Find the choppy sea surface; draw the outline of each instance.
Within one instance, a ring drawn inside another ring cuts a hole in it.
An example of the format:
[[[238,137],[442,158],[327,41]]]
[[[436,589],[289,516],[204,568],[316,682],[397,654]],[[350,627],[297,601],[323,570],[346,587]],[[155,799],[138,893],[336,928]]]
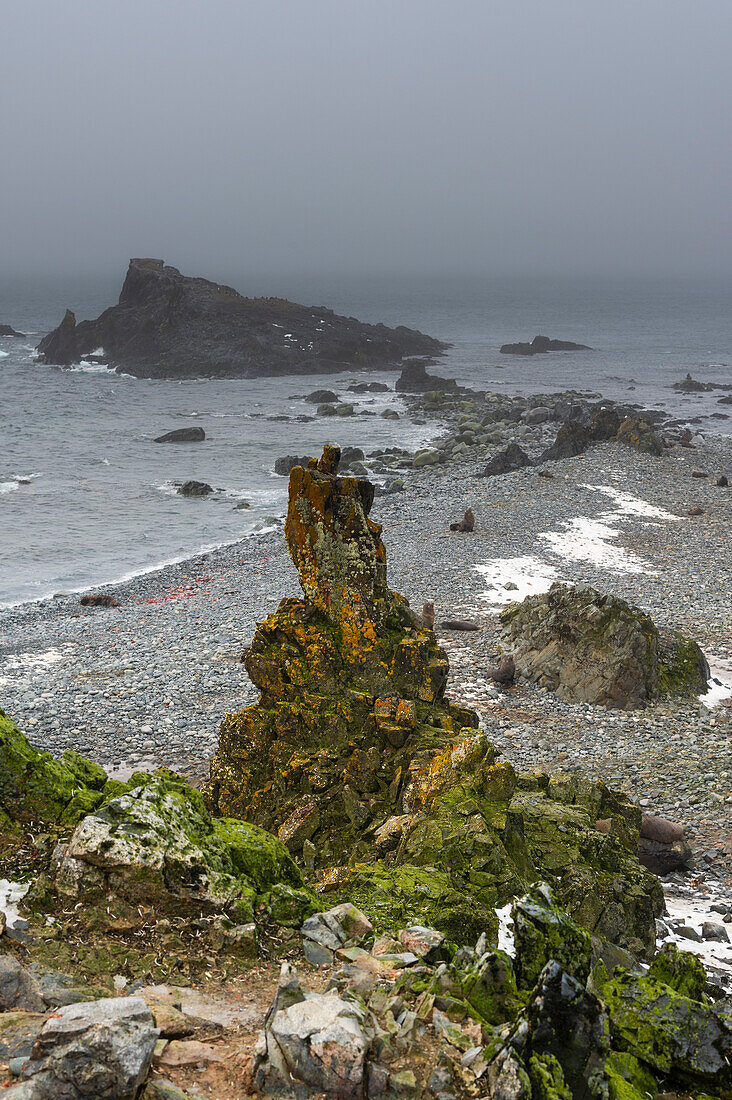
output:
[[[276,379],[183,382],[140,380],[115,374],[96,364],[66,370],[35,363],[35,348],[42,335],[59,322],[67,306],[81,319],[95,316],[118,298],[123,272],[103,279],[4,279],[0,284],[0,321],[28,335],[20,339],[0,337],[0,607],[125,578],[246,535],[284,512],[287,481],[273,474],[274,459],[285,454],[315,454],[327,440],[371,450],[396,444],[412,448],[428,443],[437,426],[411,423],[396,394],[347,395],[348,382],[367,379],[394,383],[397,373],[290,376]],[[721,394],[679,395],[670,387],[688,372],[702,381],[732,382],[732,281],[512,279],[282,279],[263,283],[250,275],[205,271],[249,294],[274,294],[368,320],[415,327],[454,345],[435,370],[472,387],[510,393],[548,392],[574,388],[664,409],[681,418],[700,418],[699,430],[731,434],[732,407],[718,404]],[[498,354],[501,343],[532,339],[538,333],[592,345],[594,351],[516,358]],[[356,406],[353,418],[297,420],[315,412],[302,396],[322,386],[334,390]],[[194,424],[204,428],[207,438],[200,444],[158,446],[152,440],[165,431]],[[206,481],[220,491],[204,499],[186,499],[175,492],[175,483],[191,479]],[[398,408],[400,421],[384,420],[378,414],[386,407]]]

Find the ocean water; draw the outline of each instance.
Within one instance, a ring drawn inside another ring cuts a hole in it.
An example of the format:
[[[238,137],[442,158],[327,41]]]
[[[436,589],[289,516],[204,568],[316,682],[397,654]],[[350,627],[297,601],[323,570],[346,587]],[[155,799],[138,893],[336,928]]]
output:
[[[357,407],[354,417],[300,422],[295,418],[315,412],[301,396],[323,386],[345,395],[349,381],[366,379],[394,383],[396,373],[321,375],[256,380],[164,382],[126,378],[94,365],[67,370],[35,363],[35,348],[41,336],[59,322],[67,305],[81,318],[94,317],[117,298],[123,273],[102,279],[3,280],[0,284],[0,320],[29,335],[22,339],[0,338],[0,605],[14,604],[117,580],[250,534],[284,511],[287,481],[273,474],[274,459],[285,454],[315,454],[327,440],[372,449],[396,444],[412,448],[429,442],[437,427],[375,416],[387,405],[405,413],[395,394],[347,395]],[[454,345],[435,370],[470,386],[510,393],[546,392],[575,388],[665,409],[682,418],[701,417],[700,430],[732,433],[732,408],[717,404],[720,394],[678,395],[669,387],[689,371],[702,381],[732,382],[732,283],[728,281],[514,279],[259,279],[220,271],[214,275],[248,294],[276,294],[368,320],[415,327]],[[530,339],[537,333],[592,345],[594,351],[519,358],[499,355],[502,342]],[[203,444],[157,446],[152,440],[166,430],[200,424],[208,437]],[[205,480],[221,492],[204,499],[186,499],[175,493],[175,481]]]

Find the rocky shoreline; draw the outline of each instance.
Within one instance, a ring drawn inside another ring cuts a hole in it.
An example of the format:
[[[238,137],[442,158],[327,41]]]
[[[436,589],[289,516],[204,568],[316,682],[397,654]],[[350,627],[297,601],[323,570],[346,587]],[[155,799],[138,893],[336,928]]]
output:
[[[530,583],[563,579],[612,591],[647,610],[660,625],[684,630],[698,641],[716,671],[724,677],[731,662],[724,553],[730,520],[730,496],[715,485],[716,475],[732,466],[732,440],[709,436],[696,451],[675,447],[658,460],[610,442],[552,465],[553,479],[542,478],[531,467],[488,480],[474,477],[485,448],[460,445],[453,461],[414,468],[414,460],[398,458],[393,468],[408,490],[377,499],[374,509],[385,530],[391,584],[417,607],[430,598],[437,604],[438,618],[473,617],[482,629],[473,633],[438,632],[451,657],[453,697],[478,708],[489,727],[498,729],[507,757],[522,765],[589,769],[618,783],[645,806],[684,820],[698,851],[730,882],[728,852],[716,852],[732,830],[732,751],[728,707],[709,708],[701,702],[658,702],[639,715],[565,702],[523,680],[511,692],[499,692],[485,674],[497,654],[500,626],[496,614],[513,595],[501,586],[522,568]],[[165,764],[201,781],[207,773],[223,711],[253,700],[254,690],[239,662],[258,622],[275,607],[281,594],[296,593],[296,577],[279,531],[273,531],[105,589],[121,601],[117,609],[84,609],[75,595],[0,611],[0,688],[5,707],[38,744],[56,753],[73,746],[117,773]],[[532,453],[542,450],[556,429],[546,423],[525,428],[521,443]],[[620,532],[598,542],[570,526],[579,517]],[[451,534],[449,525],[470,504],[478,518],[473,534]],[[394,460],[384,455],[368,463],[382,480],[389,477],[378,469]],[[665,516],[646,515],[631,501],[641,501]],[[693,505],[705,509],[700,517],[686,515]]]
[[[518,429],[531,464],[501,476],[481,476],[486,447],[474,397],[458,393],[450,410],[428,393],[415,403],[451,425],[426,462],[398,451],[350,460],[384,478],[400,473],[407,489],[377,500],[359,477],[337,478],[338,448],[291,474],[286,553],[278,530],[106,590],[83,606],[77,595],[8,610],[0,616],[0,688],[5,712],[60,761],[38,755],[0,714],[0,823],[18,848],[1,866],[11,877],[43,868],[24,904],[31,926],[9,918],[0,963],[4,1052],[23,1079],[9,1094],[46,1100],[73,1063],[117,1076],[109,1097],[167,1098],[195,1088],[188,1065],[217,1099],[243,1083],[247,1091],[363,1097],[478,1097],[652,1096],[665,1084],[728,1096],[730,923],[729,822],[732,814],[730,714],[724,682],[699,697],[693,677],[627,711],[561,698],[520,675],[498,684],[493,671],[507,642],[500,608],[564,582],[617,593],[650,614],[657,625],[701,642],[715,674],[729,658],[724,556],[731,511],[720,471],[730,468],[730,440],[687,438],[660,423],[601,441],[588,435],[581,452],[546,464],[558,410],[528,402],[519,428],[492,428],[496,450]],[[244,982],[256,1002],[248,1035],[238,1036],[184,1010],[174,973],[232,1003],[231,979]],[[657,880],[637,864],[646,818],[662,833],[683,824],[697,856],[691,871],[667,879],[668,912]],[[209,819],[200,794],[161,763],[199,783],[204,778],[227,710],[216,765],[203,792],[209,809],[235,816]],[[382,534],[389,558],[388,586],[431,608],[424,623],[388,588]],[[13,822],[39,819],[51,833],[24,840]],[[304,966],[305,985],[286,961],[275,993],[272,968],[284,957]],[[665,944],[646,974],[637,960],[652,957],[656,938]],[[701,953],[714,980],[677,943]],[[297,593],[297,575],[308,600],[279,598]],[[241,668],[244,655],[261,700]]]

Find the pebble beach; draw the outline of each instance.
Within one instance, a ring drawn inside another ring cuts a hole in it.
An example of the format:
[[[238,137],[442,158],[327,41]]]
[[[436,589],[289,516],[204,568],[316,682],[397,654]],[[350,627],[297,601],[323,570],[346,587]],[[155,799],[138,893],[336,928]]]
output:
[[[677,876],[679,888],[732,891],[732,639],[730,628],[730,490],[715,485],[719,474],[732,472],[732,438],[710,435],[695,449],[672,448],[659,458],[635,452],[615,442],[600,444],[582,455],[552,463],[548,478],[532,467],[489,479],[476,477],[485,455],[470,447],[449,463],[410,470],[401,493],[378,497],[371,514],[384,528],[390,586],[404,594],[417,611],[427,599],[435,601],[439,638],[451,658],[450,696],[476,709],[506,758],[520,769],[581,771],[622,789],[648,812],[663,814],[683,824],[696,857],[692,876]],[[285,596],[299,594],[296,573],[287,554],[281,525],[223,548],[101,590],[117,597],[118,608],[85,608],[75,594],[0,610],[0,694],[3,706],[36,745],[56,755],[71,747],[100,763],[115,777],[166,765],[199,782],[206,776],[222,714],[254,702],[257,696],[240,662],[256,626]],[[717,682],[706,697],[657,703],[644,710],[627,712],[567,702],[521,679],[510,689],[499,689],[487,675],[501,648],[498,612],[511,600],[545,589],[556,579],[616,593],[646,610],[658,625],[684,630],[701,644]],[[448,526],[470,505],[478,518],[473,534],[451,533]],[[470,632],[441,629],[439,622],[455,618],[473,620],[480,629]],[[544,424],[535,430],[537,446],[554,435]]]

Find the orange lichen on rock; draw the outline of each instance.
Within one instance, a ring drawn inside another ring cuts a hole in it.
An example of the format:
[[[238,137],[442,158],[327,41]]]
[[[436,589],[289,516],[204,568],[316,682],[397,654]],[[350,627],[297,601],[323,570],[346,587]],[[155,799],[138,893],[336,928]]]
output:
[[[400,808],[403,790],[414,753],[437,750],[456,728],[477,726],[477,716],[445,701],[448,662],[433,633],[387,585],[386,556],[379,526],[368,517],[375,493],[368,480],[338,477],[339,447],[326,446],[321,458],[291,471],[285,537],[304,592],[304,599],[286,598],[257,629],[244,663],[261,696],[258,704],[225,717],[205,794],[212,811],[243,817],[278,833],[294,853],[312,838],[321,866],[358,848],[364,833],[377,828]],[[309,800],[317,799],[317,813]]]

